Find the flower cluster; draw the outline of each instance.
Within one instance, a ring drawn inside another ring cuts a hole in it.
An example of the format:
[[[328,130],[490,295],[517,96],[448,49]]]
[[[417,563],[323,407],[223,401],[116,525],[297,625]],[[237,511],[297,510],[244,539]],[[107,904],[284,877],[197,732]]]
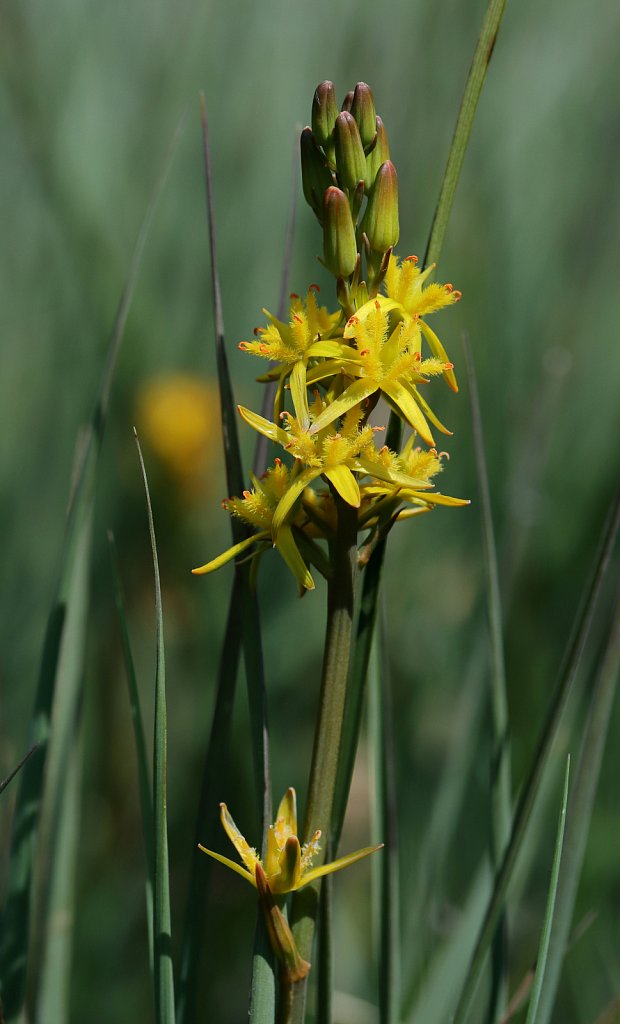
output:
[[[267,548],[275,545],[303,592],[315,588],[310,566],[328,576],[330,564],[321,542],[333,538],[339,500],[358,510],[358,532],[368,532],[364,546],[393,526],[396,521],[441,506],[463,506],[469,502],[435,491],[433,480],[442,467],[442,456],[436,452],[433,430],[450,435],[423,395],[433,377],[442,376],[453,392],[458,390],[452,362],[426,318],[461,299],[452,285],[430,282],[435,265],[422,269],[414,255],[401,260],[392,252],[399,236],[397,175],[389,156],[387,136],[368,85],[359,83],[338,112],[332,82],[323,82],[315,92],[312,123],[301,136],[303,192],[323,228],[323,262],[336,278],[337,311],[319,304],[317,285],[310,285],[305,298],[293,293],[286,323],[265,310],[267,326],[256,329],[254,339],[240,343],[241,350],[270,361],[268,371],[258,379],[275,389],[272,420],[239,406],[240,415],[249,426],[282,448],[281,458],[239,498],[232,498],[223,504],[232,515],[243,520],[252,530],[244,540],[193,572],[207,573],[247,551],[256,563]],[[412,432],[400,453],[376,442],[382,426],[370,426],[369,418],[381,398]]]

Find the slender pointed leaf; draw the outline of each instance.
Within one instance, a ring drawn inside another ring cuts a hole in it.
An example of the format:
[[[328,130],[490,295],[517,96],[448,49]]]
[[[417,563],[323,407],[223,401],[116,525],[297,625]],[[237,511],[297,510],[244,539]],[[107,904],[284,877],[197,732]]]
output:
[[[526,1024],[540,1024],[538,1009],[542,987],[544,982],[556,901],[565,829],[570,767],[570,755],[568,755],[566,767],[563,796],[558,825],[555,850],[545,916],[538,953],[536,968],[526,1022]]]
[[[154,886],[153,873],[154,867],[152,855],[153,815],[152,793],[142,712],[134,661],[131,648],[124,596],[116,546],[113,534],[109,530],[108,537],[113,574],[115,603],[118,613],[126,675],[137,762],[139,795],[146,865],[145,886],[147,921],[149,948],[149,960],[152,971],[154,966],[153,905],[153,890]]]
[[[493,891],[475,947],[454,1018],[454,1024],[461,1024],[466,1018],[469,1006],[481,974],[487,952],[503,907],[506,891],[514,870],[515,864],[526,834],[533,805],[540,788],[544,772],[565,706],[581,664],[581,660],[598,604],[598,599],[616,541],[620,522],[620,490],[612,502],[593,571],[591,582],[585,593],[566,651],[553,696],[527,778],[522,787],[513,822],[510,840],[500,869],[496,877]]]
[[[59,561],[54,595],[47,623],[30,731],[30,742],[39,745],[22,772],[14,816],[5,909],[3,913],[0,943],[0,992],[7,1024],[19,1016],[24,1000],[31,913],[32,869],[38,829],[43,783],[59,653],[64,629],[68,595],[79,529],[92,508],[97,464],[105,427],[114,373],[145,246],[153,220],[158,200],[163,190],[181,133],[182,121],[176,130],[162,169],[156,181],[134,248],[114,324],[88,434],[85,440],[68,507],[64,539]]]
[[[5,789],[17,775],[24,766],[30,757],[34,754],[38,747],[38,744],[33,744],[27,752],[4,780],[0,784],[0,793],[2,793]]]
[[[483,555],[487,611],[489,623],[491,656],[490,691],[492,733],[491,746],[491,860],[495,872],[499,868],[510,836],[511,818],[511,774],[506,676],[503,636],[503,623],[495,538],[481,414],[473,357],[467,336],[464,337],[464,349],[469,385],[470,404],[482,518]],[[498,1011],[502,1011],[507,989],[508,923],[505,909],[498,923],[494,939],[492,965],[493,974],[489,1005],[489,1020],[495,1020]]]
[[[569,805],[564,854],[558,888],[556,910],[551,929],[548,959],[544,977],[541,981],[540,1001],[536,1015],[529,1024],[546,1024],[550,1021],[565,953],[568,945],[577,892],[582,870],[593,807],[597,789],[601,766],[620,669],[620,600],[618,600],[607,646],[590,699],[590,705]]]
[[[153,913],[155,1016],[157,1024],[174,1024],[175,1014],[172,952],[167,823],[167,729],[165,659],[161,586],[153,517],[146,471],[137,435],[136,441],[144,485],[155,582],[156,650],[153,773],[153,831],[152,838],[153,882]]]

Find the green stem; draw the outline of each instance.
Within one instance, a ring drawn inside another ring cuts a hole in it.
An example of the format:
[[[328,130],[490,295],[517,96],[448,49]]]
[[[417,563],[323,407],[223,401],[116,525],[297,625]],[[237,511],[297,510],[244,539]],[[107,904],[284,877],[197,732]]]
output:
[[[351,645],[356,563],[357,511],[334,494],[338,510],[338,528],[330,551],[333,573],[328,585],[327,620],[319,711],[316,727],[303,837],[306,843],[319,828],[323,834],[325,848],[329,833],[339,760]],[[319,882],[295,894],[290,911],[293,934],[301,956],[311,961],[318,903]],[[291,1024],[302,1024],[305,1010],[306,980],[294,984]]]

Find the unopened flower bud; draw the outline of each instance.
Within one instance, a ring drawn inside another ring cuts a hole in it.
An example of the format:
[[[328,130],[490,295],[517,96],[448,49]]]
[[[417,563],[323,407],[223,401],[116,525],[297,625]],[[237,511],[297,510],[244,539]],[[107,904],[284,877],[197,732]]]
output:
[[[369,86],[363,82],[358,82],[355,89],[350,111],[356,122],[358,127],[363,147],[368,148],[374,139],[376,127],[376,113],[373,95]]]
[[[370,194],[366,211],[362,224],[362,229],[365,233],[372,249],[377,252],[384,253],[387,249],[396,245],[399,237],[398,202],[398,183],[396,169],[390,160],[383,162],[377,173],[373,188]]]
[[[322,222],[323,206],[323,197],[325,192],[333,183],[332,176],[326,164],[325,159],[310,128],[306,127],[301,133],[300,140],[302,179],[302,185],[305,198],[316,214],[320,222]]]
[[[338,112],[334,86],[331,81],[326,80],[318,85],[314,95],[312,107],[312,130],[317,141],[328,153],[333,150],[333,131]]]
[[[355,189],[360,180],[364,180],[366,173],[366,160],[362,143],[356,121],[350,113],[344,111],[339,114],[335,122],[334,135],[337,173],[340,185],[349,189]]]
[[[352,274],[355,268],[357,257],[357,250],[354,225],[347,197],[344,192],[337,188],[332,186],[325,191],[323,216],[324,259],[327,267],[337,278],[347,278]]]
[[[342,104],[341,110],[343,111],[350,112],[353,101],[354,93],[353,89],[346,94]]]
[[[381,165],[390,158],[387,134],[381,118],[377,115],[376,120],[376,134],[377,136],[375,145],[366,157],[366,176],[365,180],[369,191],[371,190],[374,184],[377,173]]]

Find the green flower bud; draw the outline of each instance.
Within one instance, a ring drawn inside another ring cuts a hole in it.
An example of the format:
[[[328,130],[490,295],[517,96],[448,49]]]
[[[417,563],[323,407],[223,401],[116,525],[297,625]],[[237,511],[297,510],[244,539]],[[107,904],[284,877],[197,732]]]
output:
[[[381,253],[386,252],[388,248],[395,246],[399,237],[398,202],[398,183],[396,170],[392,162],[388,160],[381,165],[377,174],[362,223],[362,230],[366,235],[372,250]]]
[[[339,114],[335,122],[334,133],[337,175],[340,183],[344,188],[355,189],[360,180],[364,180],[366,173],[366,160],[362,143],[357,125],[352,115],[345,111]]]
[[[302,180],[302,186],[305,198],[322,224],[323,198],[325,192],[334,182],[324,157],[310,128],[306,127],[301,133],[300,140]]]
[[[331,81],[326,80],[318,85],[314,95],[312,107],[312,130],[319,145],[323,147],[328,154],[333,152],[333,131],[338,112],[334,86]]]
[[[342,104],[341,110],[343,111],[350,112],[353,100],[354,95],[354,91],[352,90],[346,94]]]
[[[323,222],[324,260],[327,267],[337,278],[347,278],[353,273],[357,259],[357,250],[354,226],[348,199],[344,192],[337,188],[332,186],[324,194]]]
[[[372,189],[380,166],[390,158],[389,148],[386,131],[381,118],[377,115],[376,120],[376,141],[375,145],[366,157],[366,181],[368,190]]]
[[[363,82],[358,82],[355,88],[350,111],[358,126],[362,144],[365,149],[370,146],[374,139],[376,127],[376,113],[373,95],[369,86]]]

